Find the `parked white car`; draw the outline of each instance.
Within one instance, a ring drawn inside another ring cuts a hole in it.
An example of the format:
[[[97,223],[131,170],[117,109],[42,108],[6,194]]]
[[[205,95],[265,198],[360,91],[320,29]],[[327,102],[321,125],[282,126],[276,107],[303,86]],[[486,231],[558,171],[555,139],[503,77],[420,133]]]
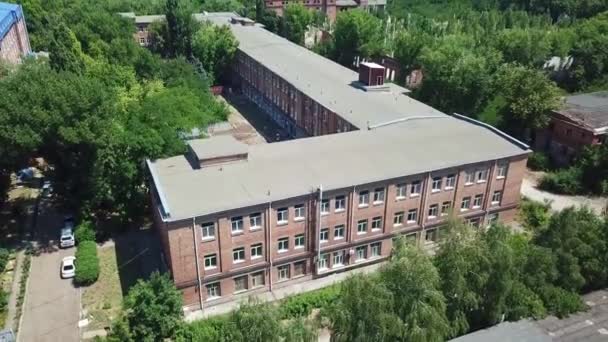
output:
[[[75,244],[75,239],[72,228],[70,227],[65,227],[61,229],[60,240],[60,248],[64,248],[73,247]]]
[[[61,271],[61,278],[64,279],[73,278],[75,275],[75,271],[76,267],[75,262],[76,258],[73,256],[69,256],[62,259],[60,271]]]

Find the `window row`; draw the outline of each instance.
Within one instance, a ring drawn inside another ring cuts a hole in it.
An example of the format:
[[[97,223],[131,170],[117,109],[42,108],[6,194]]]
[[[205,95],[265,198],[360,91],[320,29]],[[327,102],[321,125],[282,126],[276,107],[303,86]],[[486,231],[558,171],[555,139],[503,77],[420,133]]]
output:
[[[217,254],[204,255],[204,270],[210,270],[217,268]],[[258,243],[250,246],[250,259],[255,260],[263,257],[263,247],[262,243]],[[246,261],[246,251],[245,247],[241,247],[233,249],[233,263],[240,263]]]
[[[265,276],[264,271],[257,272],[233,278],[234,286],[234,293],[238,293],[257,288],[261,287],[265,285]],[[205,285],[207,296],[207,300],[211,300],[219,298],[222,296],[221,290],[220,281],[211,283]]]

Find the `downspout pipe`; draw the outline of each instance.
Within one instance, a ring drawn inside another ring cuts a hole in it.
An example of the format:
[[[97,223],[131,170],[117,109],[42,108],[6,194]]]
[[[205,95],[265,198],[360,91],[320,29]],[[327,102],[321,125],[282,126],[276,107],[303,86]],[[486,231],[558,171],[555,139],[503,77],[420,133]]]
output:
[[[195,256],[195,263],[199,293],[199,302],[201,310],[202,312],[203,310],[203,304],[204,304],[202,292],[202,288],[200,270],[199,264],[198,247],[198,240],[196,234],[196,230],[195,217],[193,217],[192,220],[192,224],[193,240]]]

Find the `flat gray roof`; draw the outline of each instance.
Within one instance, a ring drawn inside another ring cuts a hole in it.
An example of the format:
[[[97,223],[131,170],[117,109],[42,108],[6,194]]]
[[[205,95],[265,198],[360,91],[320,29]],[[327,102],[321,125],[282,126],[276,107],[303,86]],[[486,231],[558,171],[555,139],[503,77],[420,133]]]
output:
[[[515,322],[505,322],[489,328],[481,330],[450,340],[452,342],[551,342],[552,338],[540,328],[532,322],[525,320],[521,321]]]
[[[231,156],[243,154],[247,154],[248,150],[247,145],[237,140],[231,135],[220,135],[204,139],[189,140],[188,144],[199,160],[216,158],[224,156]]]
[[[321,184],[325,190],[338,189],[463,165],[527,154],[527,149],[502,137],[492,130],[454,117],[444,116],[443,118],[412,120],[385,126],[370,130],[361,130],[275,143],[249,146],[247,162],[223,164],[199,169],[187,168],[185,158],[175,157],[149,163],[156,187],[163,196],[164,210],[170,216],[166,219],[171,221],[210,214],[304,195],[313,191]]]

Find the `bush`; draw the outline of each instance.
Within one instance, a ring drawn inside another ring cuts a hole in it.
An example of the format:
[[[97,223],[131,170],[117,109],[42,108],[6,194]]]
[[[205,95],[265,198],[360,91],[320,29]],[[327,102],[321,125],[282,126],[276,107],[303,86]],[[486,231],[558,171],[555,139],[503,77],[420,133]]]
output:
[[[571,168],[550,173],[544,176],[540,181],[539,188],[548,191],[556,193],[572,195],[581,194],[584,190],[581,181],[581,173],[579,169],[572,166]]]
[[[280,316],[284,319],[289,319],[299,317],[309,316],[313,309],[320,309],[327,306],[338,298],[339,291],[339,287],[334,285],[314,291],[289,297],[283,300],[280,306]]]
[[[546,286],[541,289],[540,295],[548,312],[560,318],[565,317],[572,313],[578,312],[584,308],[584,305],[581,298],[577,293],[571,292],[559,287],[553,286]]]
[[[94,241],[83,241],[77,246],[76,257],[76,265],[75,280],[78,285],[86,285],[94,283],[98,278],[100,269],[99,264],[99,260],[97,254],[97,247]]]
[[[95,241],[96,237],[96,234],[92,224],[90,221],[83,221],[76,229],[74,234],[76,242],[77,243],[79,243],[87,241]]]
[[[10,251],[4,248],[0,248],[0,272],[4,271],[5,268],[10,256]]]
[[[541,152],[534,152],[529,156],[527,164],[528,168],[529,168],[535,171],[545,171],[551,168],[551,162],[549,158],[545,153]]]

